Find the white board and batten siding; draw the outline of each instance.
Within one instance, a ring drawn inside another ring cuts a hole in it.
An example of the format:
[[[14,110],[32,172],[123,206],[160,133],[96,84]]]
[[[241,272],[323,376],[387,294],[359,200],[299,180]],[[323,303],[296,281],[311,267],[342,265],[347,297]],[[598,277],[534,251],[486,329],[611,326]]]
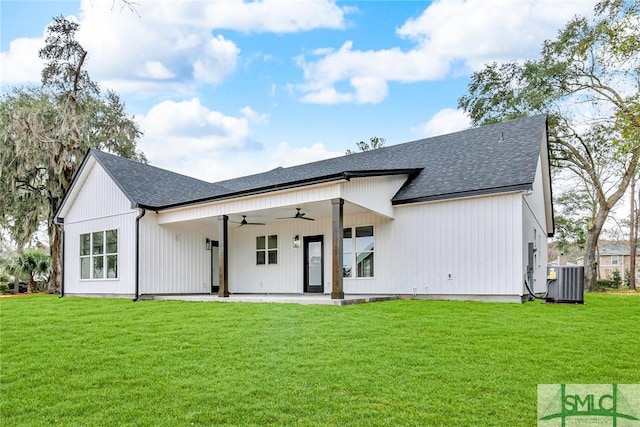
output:
[[[546,283],[548,259],[547,234],[544,195],[543,174],[541,161],[539,161],[536,172],[536,176],[531,194],[526,195],[522,198],[523,212],[522,216],[523,250],[523,281],[525,276],[528,263],[528,243],[533,242],[536,249],[534,256],[534,282],[530,286],[534,292],[542,292],[546,291]]]
[[[388,220],[372,214],[345,219],[345,226],[373,223],[375,227],[375,279],[344,279],[344,293],[364,293],[436,295],[521,295],[520,265],[521,241],[522,196],[520,192],[514,193],[395,206],[394,220]]]
[[[362,294],[475,295],[522,296],[521,268],[522,228],[522,192],[398,206],[394,208],[394,220],[369,212],[344,216],[344,227],[373,225],[375,237],[374,264],[374,278],[344,278],[344,292],[348,294]],[[305,236],[324,235],[324,292],[331,293],[331,218],[317,218],[315,222],[291,221],[258,227],[245,226],[231,229],[229,267],[230,293],[303,293],[303,247],[293,249],[291,241],[294,235]],[[255,242],[256,235],[278,234],[278,265],[256,265]]]
[[[373,218],[394,215],[390,200],[406,180],[406,175],[381,177],[355,178],[348,182],[338,182],[288,190],[233,200],[227,200],[158,213],[150,213],[142,220],[141,233],[145,238],[141,245],[141,293],[196,293],[208,290],[211,262],[202,256],[203,236],[215,237],[217,230],[209,232],[196,222],[190,222],[195,219],[215,217],[222,214],[257,211],[264,209],[322,201],[329,204],[331,199],[341,197],[350,202],[374,211],[380,215],[365,214],[369,224],[373,226]],[[269,222],[264,226],[249,226],[239,227],[229,224],[229,273],[230,293],[302,293],[304,280],[303,261],[304,251],[303,246],[293,249],[292,238],[297,235],[302,239],[306,236],[323,236],[324,276],[324,289],[326,293],[331,293],[331,217],[317,217],[315,222],[295,220]],[[256,265],[256,236],[278,235],[278,264]],[[154,258],[165,259],[159,265]],[[345,216],[345,224],[349,225],[349,216]],[[194,224],[192,228],[187,228],[190,223]],[[160,266],[152,269],[151,265]]]
[[[210,293],[212,273],[211,250],[206,250],[205,243],[205,237],[212,237],[213,231],[198,223],[188,223],[158,225],[157,220],[158,215],[154,212],[148,210],[145,215],[140,221],[140,227],[139,272],[140,276],[139,291],[140,295],[165,294],[195,294]]]
[[[229,260],[229,273],[230,293],[303,293],[304,274],[303,267],[304,249],[303,240],[304,236],[323,235],[324,278],[323,282],[325,292],[331,292],[331,218],[318,218],[314,221],[288,220],[269,223],[264,226],[254,226],[232,227],[230,231]],[[278,263],[271,265],[267,264],[261,265],[256,265],[256,236],[278,235]],[[296,235],[300,236],[301,244],[299,248],[293,248],[292,240]]]
[[[392,198],[405,183],[408,179],[408,175],[393,175],[377,177],[357,178],[352,179],[348,182],[342,184],[340,197],[347,201],[389,218],[393,218],[394,213],[394,209],[391,203]]]
[[[78,184],[82,186],[64,220],[65,243],[64,276],[65,294],[71,294],[133,295],[135,291],[135,219],[138,212],[131,208],[131,203],[112,180],[100,165],[94,162],[84,182]],[[80,280],[80,234],[103,231],[116,229],[118,233],[118,279],[90,280]]]

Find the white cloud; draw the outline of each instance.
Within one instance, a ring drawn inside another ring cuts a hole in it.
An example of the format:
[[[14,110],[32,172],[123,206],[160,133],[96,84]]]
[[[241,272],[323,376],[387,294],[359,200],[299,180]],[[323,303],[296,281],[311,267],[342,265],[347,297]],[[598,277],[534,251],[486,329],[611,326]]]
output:
[[[0,52],[0,84],[14,85],[26,83],[39,82],[44,63],[38,56],[38,52],[44,45],[44,38],[20,38],[11,41],[8,52]]]
[[[329,151],[325,145],[321,143],[315,143],[309,147],[295,147],[291,146],[286,142],[281,142],[274,151],[269,153],[269,165],[268,170],[281,166],[286,167],[303,164],[326,159],[342,156],[345,152],[337,152]]]
[[[415,127],[411,128],[412,131],[423,137],[428,137],[442,135],[459,131],[469,128],[471,126],[471,122],[469,116],[461,110],[447,108],[437,112],[436,114],[427,121]]]
[[[240,110],[241,116],[237,117],[229,116],[210,109],[203,105],[197,97],[189,100],[178,102],[167,100],[153,106],[146,115],[138,118],[141,129],[144,133],[139,146],[153,165],[204,180],[215,181],[262,172],[281,166],[285,167],[343,155],[343,152],[331,152],[323,143],[315,143],[309,147],[294,147],[285,142],[280,143],[275,149],[267,150],[253,139],[250,127],[251,123],[268,124],[268,115],[259,113],[247,106]]]
[[[157,61],[150,61],[145,63],[143,68],[139,74],[142,77],[159,80],[175,78],[175,74],[165,67],[161,62]]]
[[[354,49],[351,41],[344,43],[340,49],[323,48],[315,49],[311,58],[300,57],[297,64],[304,70],[304,82],[295,87],[303,102],[330,104],[350,102],[359,103],[378,103],[386,97],[388,82],[411,82],[443,79],[449,75],[467,74],[482,67],[485,63],[531,58],[537,55],[544,40],[554,38],[558,30],[575,14],[590,15],[596,0],[521,0],[517,1],[491,0],[439,0],[430,4],[420,16],[408,20],[396,30],[398,36],[412,41],[415,45],[407,50],[396,48],[366,51]],[[346,81],[352,89],[340,91],[335,87]]]
[[[323,104],[335,104],[351,102],[353,101],[354,97],[352,94],[340,93],[333,87],[328,87],[326,88],[321,88],[315,91],[308,93],[301,98],[301,101],[310,103]]]
[[[207,181],[214,182],[268,171],[280,166],[286,167],[339,156],[344,155],[344,152],[333,152],[328,150],[324,144],[316,143],[309,147],[294,147],[283,141],[274,150],[262,151],[247,151],[232,153],[225,152],[209,153],[197,156],[179,156],[171,158],[158,157],[145,152],[153,165]]]
[[[345,16],[349,9],[336,6],[332,1],[324,0],[285,2],[278,0],[268,0],[249,2],[238,0],[194,1],[170,1],[142,0],[135,3],[136,14],[126,9],[119,11],[111,6],[111,2],[96,2],[92,0],[82,0],[80,18],[81,28],[78,38],[92,55],[87,67],[96,80],[120,81],[120,87],[134,89],[136,85],[126,85],[126,81],[141,83],[140,87],[151,91],[160,89],[162,85],[144,84],[160,80],[162,84],[170,85],[176,81],[185,84],[219,84],[236,70],[241,51],[235,43],[219,34],[215,34],[216,30],[227,29],[248,32],[268,32],[285,33],[310,30],[318,28],[344,28]],[[141,60],[145,65],[140,69]]]
[[[219,35],[210,39],[204,46],[203,55],[197,59],[193,66],[194,71],[193,75],[195,79],[205,82],[215,84],[219,83],[227,76],[233,73],[236,69],[237,59],[240,51],[234,43],[225,39],[223,36]]]
[[[218,84],[236,70],[240,51],[236,44],[214,32],[223,29],[251,32],[293,33],[321,28],[334,29],[345,28],[345,17],[352,9],[339,6],[330,0],[283,1],[279,0],[245,1],[239,0],[179,1],[137,0],[134,4],[135,13],[127,8],[116,7],[109,1],[81,0],[78,18],[80,29],[77,38],[89,53],[87,68],[94,80],[116,82],[122,88],[129,88],[138,95],[144,95],[146,91],[163,91],[162,86],[178,81],[184,84]],[[43,38],[13,40],[8,51],[0,52],[2,83],[10,84],[39,81],[42,64],[36,53],[44,44]]]
[[[265,113],[266,114],[260,114],[248,106],[246,106],[240,109],[243,115],[252,122],[261,125],[267,125],[269,121],[269,115]]]
[[[377,103],[384,99],[388,92],[387,81],[412,82],[440,77],[447,72],[447,64],[441,61],[426,60],[418,50],[405,52],[397,48],[378,50],[360,51],[352,49],[353,41],[347,41],[336,51],[325,54],[321,53],[322,58],[314,62],[299,56],[298,63],[303,69],[306,82],[295,87],[303,93],[302,100],[306,102],[311,102],[327,104],[348,102],[365,103]],[[354,91],[350,92],[339,92],[334,88],[335,84],[345,80],[349,82]]]
[[[125,9],[121,11],[112,9],[110,2],[96,2],[89,0],[83,0],[81,4],[79,40],[90,54],[87,68],[94,79],[98,81],[119,82],[119,88],[125,91],[130,90],[138,94],[162,92],[165,85],[171,87],[176,81],[183,85],[198,84],[217,84],[236,70],[237,57],[241,54],[235,43],[219,35],[212,34],[213,28],[200,23],[206,2],[177,2],[141,1],[135,6],[137,14]]]
[[[141,148],[154,163],[167,164],[185,157],[196,158],[202,156],[212,156],[227,151],[239,151],[249,149],[255,149],[257,144],[252,140],[248,118],[228,116],[203,106],[197,97],[190,100],[178,102],[167,100],[153,106],[146,115],[139,118],[141,128],[144,133],[140,144]]]
[[[261,32],[288,33],[313,30],[319,28],[340,29],[345,27],[345,14],[350,12],[352,8],[339,7],[332,1],[298,0],[294,1],[268,0],[245,2],[241,0],[219,0],[209,3],[205,8],[204,21],[214,28],[231,29],[246,32]]]
[[[591,15],[595,1],[575,0],[536,0],[503,2],[503,0],[462,0],[446,1],[440,0],[435,2],[417,18],[408,20],[397,31],[397,35],[417,41],[424,50],[442,57],[452,56],[461,59],[472,69],[476,69],[487,62],[520,59],[527,58],[538,53],[543,41],[555,37],[557,31],[571,18],[576,14]]]
[[[174,80],[153,80],[149,79],[135,80],[128,78],[123,78],[119,79],[105,79],[100,81],[101,88],[112,90],[119,94],[133,93],[140,97],[165,99],[174,98],[183,98],[195,96],[196,90],[194,83],[182,82]]]

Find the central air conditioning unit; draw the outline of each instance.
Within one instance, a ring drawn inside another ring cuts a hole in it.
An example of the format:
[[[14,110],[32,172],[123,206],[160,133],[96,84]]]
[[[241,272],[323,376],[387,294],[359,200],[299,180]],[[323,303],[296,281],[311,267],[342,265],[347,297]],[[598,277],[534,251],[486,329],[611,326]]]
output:
[[[573,303],[584,304],[584,266],[557,266],[549,269],[549,277],[547,294],[545,298],[545,302],[560,303]]]

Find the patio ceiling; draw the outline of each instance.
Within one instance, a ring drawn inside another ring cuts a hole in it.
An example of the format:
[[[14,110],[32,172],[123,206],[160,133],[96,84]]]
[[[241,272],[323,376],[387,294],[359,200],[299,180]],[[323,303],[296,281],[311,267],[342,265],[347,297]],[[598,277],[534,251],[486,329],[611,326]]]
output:
[[[259,210],[251,211],[236,212],[228,214],[230,221],[240,222],[242,219],[242,215],[246,215],[248,222],[261,222],[266,223],[277,222],[285,222],[286,220],[276,218],[293,217],[296,213],[296,208],[301,208],[301,212],[305,213],[307,217],[317,219],[325,217],[331,217],[331,202],[327,200],[324,201],[304,203],[297,205],[291,205]],[[344,206],[344,215],[348,215],[362,213],[370,212],[369,210],[353,203],[345,201]],[[194,220],[193,222],[211,226],[218,223],[217,217],[210,217]]]

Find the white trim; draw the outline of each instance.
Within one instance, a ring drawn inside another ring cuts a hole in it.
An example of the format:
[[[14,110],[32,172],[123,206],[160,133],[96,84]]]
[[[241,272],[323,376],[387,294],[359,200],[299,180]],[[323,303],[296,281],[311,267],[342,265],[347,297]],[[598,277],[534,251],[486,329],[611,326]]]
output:
[[[78,172],[73,181],[70,188],[67,192],[63,201],[56,214],[55,218],[65,218],[73,205],[76,198],[82,189],[86,180],[88,177],[91,171],[97,162],[93,155],[89,155],[86,162]]]
[[[115,213],[113,214],[101,216],[97,216],[89,219],[84,219],[75,221],[65,222],[65,225],[78,224],[95,221],[96,220],[109,218],[116,217],[123,215],[123,213]],[[96,231],[101,231],[98,229],[96,229]],[[133,209],[132,212],[134,212]]]

